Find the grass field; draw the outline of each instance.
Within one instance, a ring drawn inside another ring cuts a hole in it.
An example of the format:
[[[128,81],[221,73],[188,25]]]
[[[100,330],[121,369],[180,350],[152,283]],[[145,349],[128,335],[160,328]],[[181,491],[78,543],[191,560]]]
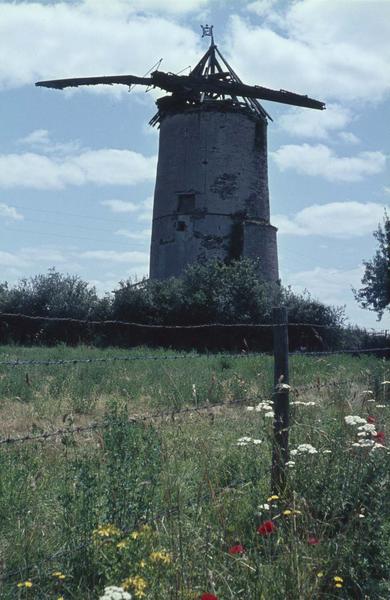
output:
[[[374,357],[292,357],[290,364],[291,401],[290,458],[287,487],[279,498],[270,499],[270,469],[273,418],[268,404],[272,395],[273,361],[269,356],[237,357],[187,355],[170,361],[171,351],[77,348],[26,348],[0,347],[0,361],[17,359],[49,359],[102,358],[149,355],[159,359],[50,366],[0,366],[0,438],[67,429],[59,436],[0,445],[0,582],[2,599],[99,599],[107,586],[123,586],[134,598],[159,599],[197,599],[302,600],[327,598],[390,599],[390,517],[388,432],[390,424],[390,370],[387,363]],[[76,434],[70,428],[94,422],[103,424]],[[182,408],[199,407],[199,411],[176,414]],[[150,417],[141,422],[129,419],[143,415]],[[344,417],[353,415],[365,420],[358,422]],[[219,406],[234,400],[237,404]]]

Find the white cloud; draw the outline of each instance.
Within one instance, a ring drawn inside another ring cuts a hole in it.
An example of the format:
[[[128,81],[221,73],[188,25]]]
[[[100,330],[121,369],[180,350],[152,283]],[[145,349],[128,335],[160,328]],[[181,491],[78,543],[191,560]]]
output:
[[[346,239],[371,234],[383,219],[385,206],[374,203],[361,203],[360,202],[334,202],[326,204],[308,206],[290,218],[283,215],[274,215],[272,221],[279,229],[279,234],[285,234],[301,236],[316,235]]]
[[[297,291],[302,292],[306,289],[314,291],[314,296],[329,304],[339,305],[345,303],[345,293],[351,293],[351,287],[359,287],[363,271],[362,265],[353,269],[345,270],[334,268],[326,268],[318,266],[310,270],[293,273],[289,273],[288,278],[288,284],[291,284]]]
[[[294,91],[323,99],[341,101],[339,99],[373,101],[382,100],[390,91],[389,65],[390,61],[390,2],[371,0],[354,1],[351,8],[351,0],[299,0],[294,2],[279,3],[284,12],[271,11],[268,19],[259,26],[255,26],[247,20],[233,15],[231,21],[231,50],[229,55],[235,68],[244,78],[260,85]],[[270,28],[273,22],[278,26],[274,32]]]
[[[14,253],[0,251],[0,265],[3,267],[22,268],[27,266],[28,262],[21,257]]]
[[[356,144],[360,143],[360,140],[354,133],[346,131],[343,131],[338,134],[340,139],[344,142],[350,144]]]
[[[164,3],[159,0],[129,0],[110,0],[110,2],[100,2],[96,0],[85,0],[80,4],[93,13],[91,14],[100,14],[110,16],[114,14],[121,16],[133,13],[163,13],[180,14],[192,12],[201,9],[211,2],[208,0],[164,0]]]
[[[24,218],[22,214],[16,210],[16,208],[10,206],[4,203],[0,203],[0,217],[11,218],[9,219],[17,220],[21,220]]]
[[[184,12],[198,8],[205,4],[207,0],[170,0],[163,2],[152,0],[111,1],[90,0],[90,1],[43,3],[35,2],[0,2],[0,55],[8,58],[0,63],[0,87],[17,87],[23,85],[30,85],[37,80],[70,77],[132,73],[142,75],[163,55],[168,70],[176,72],[188,64],[194,64],[199,55],[200,35],[192,30],[159,15],[165,12]],[[110,93],[120,90],[127,92],[126,86],[105,86],[104,91]],[[49,93],[49,91],[36,89],[37,96]],[[94,91],[92,87],[84,90]]]
[[[379,324],[377,320],[376,314],[370,311],[361,309],[355,300],[353,295],[352,288],[358,289],[361,285],[361,280],[365,268],[361,265],[351,269],[324,268],[318,266],[310,270],[286,273],[282,280],[284,284],[291,285],[294,291],[301,293],[306,289],[312,292],[314,297],[327,304],[335,306],[341,306],[345,305],[350,322],[365,327],[372,327],[378,329],[382,329],[390,327],[390,316],[386,314]]]
[[[116,263],[122,263],[131,264],[144,265],[148,264],[149,260],[149,254],[144,252],[120,252],[112,250],[97,250],[93,251],[89,251],[81,252],[80,255],[82,258],[105,261]]]
[[[111,200],[106,200],[101,202],[101,205],[109,207],[112,212],[117,213],[132,213],[138,210],[137,205],[132,202],[113,199]]]
[[[56,154],[65,154],[74,153],[80,150],[80,142],[76,140],[64,143],[54,142],[50,137],[49,131],[45,129],[37,129],[24,137],[17,140],[16,144],[29,147],[40,152],[47,154],[55,153]]]
[[[386,159],[385,155],[381,151],[371,152],[362,152],[355,156],[349,157],[339,157],[327,146],[322,144],[314,145],[305,144],[301,145],[284,145],[274,152],[270,154],[281,171],[291,169],[300,174],[315,176],[319,176],[331,181],[339,181],[350,182],[359,181],[367,176],[377,174],[383,171],[385,167]]]
[[[0,187],[6,188],[21,187],[27,187],[37,189],[62,189],[69,185],[74,185],[78,186],[86,184],[111,185],[132,185],[146,181],[153,180],[155,176],[156,162],[156,157],[146,157],[134,151],[114,149],[100,149],[98,150],[88,150],[73,156],[69,155],[64,157],[49,157],[35,153],[6,154],[0,155]]]
[[[335,130],[344,128],[352,119],[352,114],[350,110],[337,104],[330,104],[325,111],[307,111],[294,107],[278,118],[278,124],[281,129],[292,135],[309,138],[328,139],[329,133]]]
[[[277,2],[277,0],[257,0],[250,2],[247,6],[247,10],[248,10],[262,17],[269,15],[269,12],[273,10],[273,8]]]

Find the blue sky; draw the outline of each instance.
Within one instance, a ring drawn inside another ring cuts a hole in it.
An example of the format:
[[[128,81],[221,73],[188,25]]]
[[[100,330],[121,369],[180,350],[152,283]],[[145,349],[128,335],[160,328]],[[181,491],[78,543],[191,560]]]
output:
[[[207,48],[208,38],[202,40],[200,24],[213,23],[216,43],[241,78],[248,83],[307,94],[327,103],[326,112],[262,103],[275,120],[269,124],[269,175],[272,223],[278,226],[279,262],[283,283],[301,291],[306,288],[321,301],[345,306],[351,322],[370,327],[390,328],[390,318],[386,315],[378,325],[375,314],[358,308],[350,288],[359,286],[363,271],[362,260],[371,258],[377,246],[372,234],[390,202],[389,156],[390,152],[390,2],[386,0],[247,0],[77,0],[65,2],[4,2],[0,0],[0,220],[2,232],[0,246],[0,279],[15,283],[19,278],[42,272],[53,266],[63,272],[76,273],[96,286],[101,294],[115,288],[119,280],[148,273],[151,212],[159,132],[147,125],[155,110],[154,100],[162,93],[136,88],[129,93],[124,86],[88,88],[63,92],[34,87],[34,81],[53,78],[133,73],[142,76],[162,57],[161,70],[177,72],[196,63]]]

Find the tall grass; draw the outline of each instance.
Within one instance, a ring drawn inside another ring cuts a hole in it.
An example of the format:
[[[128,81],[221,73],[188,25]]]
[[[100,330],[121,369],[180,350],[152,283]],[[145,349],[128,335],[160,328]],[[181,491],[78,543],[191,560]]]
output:
[[[291,359],[292,386],[315,384],[314,390],[291,392],[291,460],[286,488],[279,498],[269,499],[272,425],[266,410],[250,411],[244,406],[213,406],[221,401],[248,397],[251,407],[269,398],[272,390],[272,360],[268,357],[228,358],[216,357],[189,357],[174,361],[145,361],[50,367],[2,368],[0,372],[1,436],[103,419],[106,426],[79,434],[69,433],[43,441],[0,446],[0,518],[1,598],[97,600],[107,585],[123,586],[136,598],[198,599],[207,592],[220,599],[306,600],[321,598],[389,599],[390,595],[390,543],[389,452],[386,437],[390,423],[387,363],[372,357],[356,358],[336,355],[325,359],[296,356]],[[113,356],[125,352],[82,348],[29,349],[2,347],[1,358]],[[374,422],[375,430],[386,434],[376,449],[353,446],[362,438],[357,427],[346,424],[346,415],[356,415]],[[127,420],[131,415],[190,406],[203,406],[208,403],[211,410],[149,420],[143,424]],[[317,452],[294,452],[302,444],[310,444]],[[138,349],[133,354],[151,354],[150,350]],[[317,386],[336,381],[338,387]],[[154,351],[162,359],[170,353]]]

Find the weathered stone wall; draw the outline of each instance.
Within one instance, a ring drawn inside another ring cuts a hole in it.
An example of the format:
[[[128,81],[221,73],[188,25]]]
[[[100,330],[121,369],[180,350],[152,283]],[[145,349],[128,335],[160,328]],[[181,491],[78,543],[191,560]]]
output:
[[[192,262],[218,258],[222,260],[244,256],[261,259],[262,273],[267,279],[276,280],[278,275],[276,244],[276,230],[269,223],[269,202],[267,164],[266,122],[243,110],[235,108],[220,110],[217,101],[214,105],[181,110],[167,115],[161,120],[159,155],[155,193],[151,250],[150,277],[161,279],[180,274],[186,265]]]

